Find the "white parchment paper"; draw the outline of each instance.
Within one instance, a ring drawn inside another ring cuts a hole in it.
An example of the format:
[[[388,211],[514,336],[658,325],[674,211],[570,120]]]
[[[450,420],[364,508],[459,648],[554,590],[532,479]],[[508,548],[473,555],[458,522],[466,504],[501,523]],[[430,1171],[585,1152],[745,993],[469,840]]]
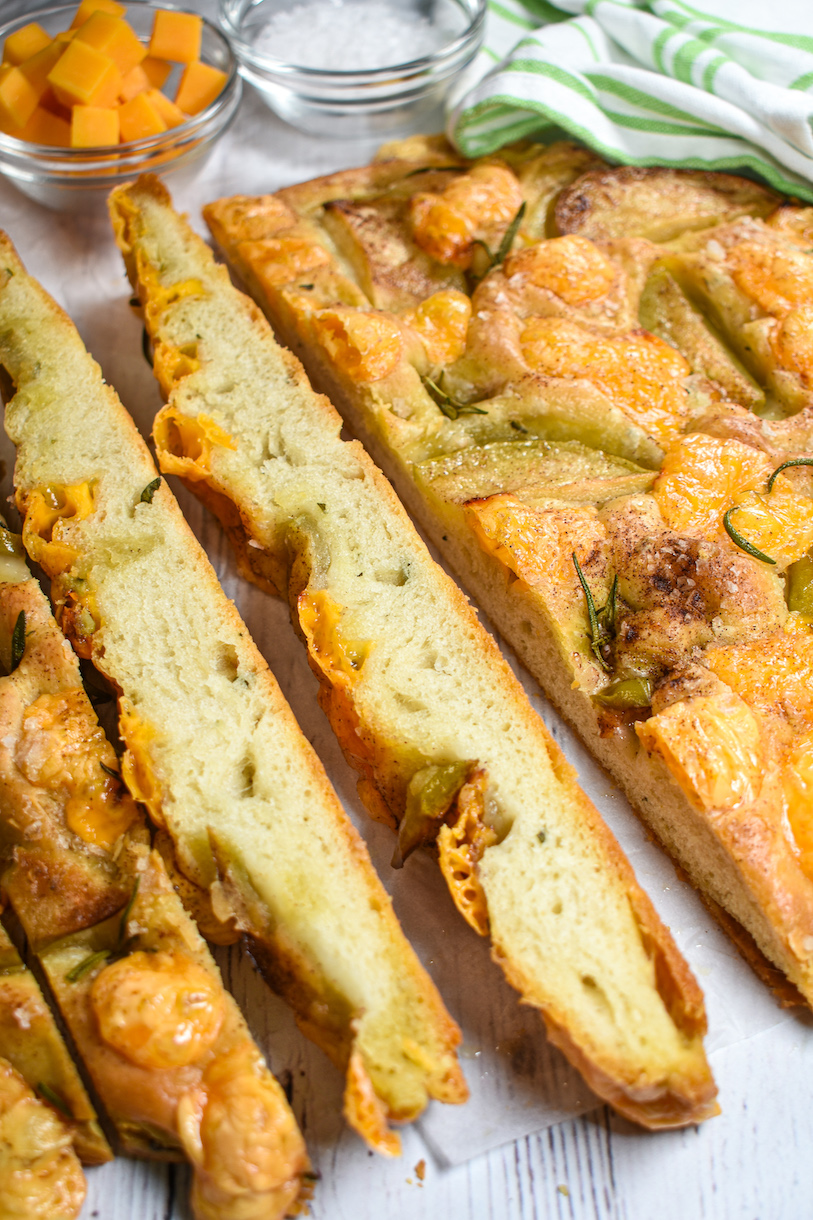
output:
[[[316,702],[316,683],[289,623],[287,608],[239,579],[221,529],[179,484],[171,480],[187,515],[265,656],[370,850],[405,929],[463,1031],[461,1059],[473,1096],[466,1107],[430,1106],[418,1127],[435,1158],[454,1165],[499,1145],[597,1107],[597,1099],[547,1040],[538,1013],[521,1006],[489,957],[488,946],[458,917],[434,862],[418,852],[399,873],[390,869],[393,834],[368,819],[355,794],[355,781]],[[147,437],[161,400],[141,350],[141,328],[128,306],[130,291],[103,211],[74,216],[47,212],[0,180],[0,225],[10,233],[25,263],[74,319],[85,341]],[[611,825],[664,921],[669,925],[705,991],[710,1023],[708,1047],[713,1052],[753,1037],[788,1017],[758,982],[660,850],[651,843],[621,796],[538,692],[538,686],[507,654],[529,695],[578,771],[584,788]],[[326,172],[365,162],[375,149],[369,142],[329,142],[301,135],[275,119],[250,91],[235,124],[191,182],[171,186],[177,203],[201,232],[200,205],[223,194],[264,192]],[[290,1014],[257,978],[243,951],[217,951],[227,982],[243,1006],[254,1031],[288,1090],[314,1156],[355,1139],[340,1119],[342,1081],[322,1054],[298,1034]],[[8,494],[13,453],[6,446],[4,494]]]

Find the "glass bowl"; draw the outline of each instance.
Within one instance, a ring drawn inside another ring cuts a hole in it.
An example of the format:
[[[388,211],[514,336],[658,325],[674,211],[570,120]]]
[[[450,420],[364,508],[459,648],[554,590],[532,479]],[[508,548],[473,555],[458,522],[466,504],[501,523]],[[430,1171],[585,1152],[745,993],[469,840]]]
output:
[[[405,62],[370,69],[338,70],[309,67],[278,60],[256,45],[265,25],[276,15],[299,6],[302,0],[220,0],[220,23],[236,50],[244,78],[254,85],[271,109],[297,128],[311,134],[353,138],[363,136],[386,137],[420,129],[424,121],[436,113],[450,87],[476,55],[483,40],[486,0],[397,0],[397,12],[411,11],[427,18],[436,29],[444,32],[445,40],[436,51]]]
[[[80,211],[103,201],[114,186],[134,179],[143,172],[173,172],[183,170],[207,155],[218,138],[225,132],[237,112],[242,90],[239,65],[227,38],[215,25],[204,19],[200,59],[228,74],[223,91],[207,109],[160,135],[107,147],[88,149],[69,149],[26,142],[0,132],[0,172],[28,197],[52,209]],[[68,26],[78,6],[74,3],[32,11],[0,26],[0,44],[17,29],[35,20],[51,35]],[[153,5],[137,0],[127,4],[125,17],[143,43],[149,40],[155,9],[176,7],[168,4]],[[183,68],[178,64],[169,79],[171,85]]]

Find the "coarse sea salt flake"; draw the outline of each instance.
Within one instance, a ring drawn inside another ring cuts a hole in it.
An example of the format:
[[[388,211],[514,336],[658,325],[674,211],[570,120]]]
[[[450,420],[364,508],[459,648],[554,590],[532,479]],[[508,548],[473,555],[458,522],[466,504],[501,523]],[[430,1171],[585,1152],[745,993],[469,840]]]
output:
[[[262,29],[253,45],[255,51],[296,66],[339,72],[382,68],[406,63],[435,53],[458,35],[460,31],[440,22],[436,24],[417,9],[381,0],[306,0],[288,9],[274,14]]]

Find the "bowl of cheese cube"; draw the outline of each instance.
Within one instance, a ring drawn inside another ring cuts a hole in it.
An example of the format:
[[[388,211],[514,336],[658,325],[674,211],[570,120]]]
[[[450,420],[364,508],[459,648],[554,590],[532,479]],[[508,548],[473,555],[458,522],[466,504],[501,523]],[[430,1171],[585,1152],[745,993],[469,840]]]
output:
[[[0,26],[0,172],[27,196],[51,208],[82,211],[117,185],[147,171],[176,173],[204,157],[235,116],[241,98],[241,81],[235,56],[225,35],[199,14],[142,2],[120,3],[116,0],[83,0],[39,10]]]

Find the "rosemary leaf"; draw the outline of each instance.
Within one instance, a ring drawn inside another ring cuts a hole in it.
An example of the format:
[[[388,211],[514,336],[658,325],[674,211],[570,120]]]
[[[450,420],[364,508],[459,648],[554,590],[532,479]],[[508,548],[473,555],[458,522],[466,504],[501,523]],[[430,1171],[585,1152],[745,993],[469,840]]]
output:
[[[144,326],[142,332],[142,353],[146,362],[147,362],[151,369],[153,365],[151,347],[151,341],[146,326]]]
[[[159,488],[161,481],[160,475],[146,485],[142,491],[140,497],[140,502],[143,503],[151,504],[155,493]]]
[[[80,962],[65,975],[65,980],[71,983],[75,983],[79,981],[91,970],[97,965],[106,960],[110,957],[110,950],[101,950],[90,954]]]
[[[108,766],[104,762],[100,762],[101,769],[109,776],[118,781],[121,780],[120,772]]]
[[[615,573],[612,583],[608,600],[601,610],[597,611],[597,618],[600,628],[611,638],[615,636],[616,630],[618,575]]]
[[[751,556],[769,565],[776,565],[777,561],[760,550],[740,534],[733,525],[730,519],[733,513],[739,510],[739,506],[735,505],[726,512],[723,519],[724,528],[735,545]]]
[[[423,384],[430,396],[445,416],[451,420],[456,420],[462,414],[476,414],[487,415],[487,411],[472,404],[460,403],[452,399],[450,395],[428,377],[422,377]]]
[[[769,493],[772,491],[774,482],[780,473],[789,468],[804,466],[813,466],[813,458],[800,458],[785,461],[775,469],[768,480],[767,489]]]
[[[36,1086],[36,1090],[41,1096],[46,1101],[64,1115],[67,1119],[72,1121],[74,1117],[70,1108],[63,1098],[47,1084],[43,1082],[39,1082]]]
[[[492,268],[500,266],[511,251],[513,244],[526,210],[526,203],[523,201],[505,232],[497,252],[492,259]]]
[[[604,671],[609,673],[609,668],[601,650],[602,645],[608,641],[608,636],[605,630],[600,624],[593,597],[579,563],[577,556],[574,550],[572,557],[576,572],[585,596],[588,611],[591,639],[591,648],[599,663]]]
[[[11,659],[10,672],[14,672],[19,665],[25,653],[26,627],[26,618],[25,611],[21,610],[18,615],[15,624],[12,635],[11,644]]]
[[[137,877],[130,897],[124,909],[119,926],[118,946],[121,947],[125,940],[127,924],[130,915],[138,893],[140,882],[140,877]]]

